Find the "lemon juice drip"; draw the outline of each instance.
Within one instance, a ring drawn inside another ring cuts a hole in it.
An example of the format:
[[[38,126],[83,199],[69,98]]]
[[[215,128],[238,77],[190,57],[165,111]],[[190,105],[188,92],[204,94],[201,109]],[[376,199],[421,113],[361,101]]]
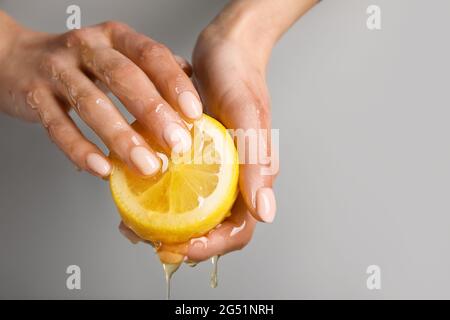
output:
[[[213,266],[213,267],[210,280],[210,285],[212,288],[216,288],[218,284],[218,261],[220,256],[218,255],[211,257],[211,262]]]
[[[168,300],[170,299],[171,289],[171,281],[172,275],[176,272],[180,265],[180,263],[162,263],[164,272],[165,273],[166,289],[166,299]]]
[[[197,266],[197,263],[196,262],[188,261],[186,262],[185,262],[188,266],[193,268],[193,267]]]

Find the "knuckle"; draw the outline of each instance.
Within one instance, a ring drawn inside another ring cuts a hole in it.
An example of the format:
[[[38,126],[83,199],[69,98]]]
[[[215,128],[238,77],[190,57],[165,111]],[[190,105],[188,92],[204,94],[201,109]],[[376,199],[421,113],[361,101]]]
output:
[[[28,94],[35,93],[41,95],[42,95],[43,88],[44,87],[40,85],[40,81],[39,81],[35,79],[30,79],[30,81],[25,84],[22,89],[24,94]]]
[[[84,156],[83,158],[84,153],[83,142],[78,139],[75,139],[69,144],[67,149],[66,152],[67,155],[71,160],[73,162],[80,168],[84,168],[84,160],[83,162]]]
[[[63,125],[63,121],[59,118],[51,115],[51,112],[45,107],[43,106],[39,108],[39,111],[42,125],[52,134],[52,138],[57,137],[64,137],[65,131],[65,126]]]
[[[172,54],[166,45],[156,42],[147,42],[142,46],[141,47],[139,52],[140,60],[145,60],[145,61],[164,58],[165,58]]]
[[[81,118],[85,121],[92,121],[99,116],[99,110],[98,112],[99,102],[103,99],[100,99],[98,94],[96,90],[84,88],[79,91],[79,93],[75,95],[72,103],[72,107]],[[101,107],[102,107],[102,112],[107,113],[112,112],[114,107],[108,103],[104,103]]]
[[[47,129],[54,125],[54,118],[49,111],[47,106],[41,106],[37,109],[40,121],[43,127]]]
[[[129,29],[129,26],[126,24],[122,22],[114,20],[109,20],[104,22],[103,21],[102,25],[105,30],[110,31],[124,30]]]
[[[59,141],[62,135],[61,133],[63,130],[63,129],[59,123],[59,122],[54,119],[52,119],[47,122],[48,123],[43,123],[44,128],[45,127],[49,134],[52,141],[55,142]]]
[[[41,80],[37,81],[39,80],[32,79],[21,88],[20,87],[21,93],[25,98],[26,105],[27,105],[33,109],[37,109],[41,103],[42,98],[44,90],[42,85],[40,84]]]
[[[254,91],[251,91],[250,95],[253,99],[255,102],[256,107],[261,110],[261,111],[266,113],[268,112],[268,108],[270,105],[270,97],[267,92],[267,91],[258,92]]]
[[[270,99],[265,97],[259,97],[257,96],[256,100],[256,104],[259,110],[262,114],[264,116],[268,116],[269,113]]]
[[[70,133],[68,129],[62,122],[57,119],[51,119],[46,122],[42,122],[43,126],[46,130],[51,141],[59,146],[60,146],[60,148],[66,152],[65,148],[67,148],[64,142],[66,138]],[[71,144],[69,143],[68,151],[69,150],[71,149]]]
[[[43,56],[41,60],[41,68],[45,73],[50,74],[53,76],[56,71],[56,70],[60,69],[60,68],[63,63],[63,61],[60,55],[56,53],[48,53]]]
[[[82,28],[80,29],[75,29],[70,31],[65,34],[65,42],[67,47],[70,47],[76,44],[78,44],[78,45],[82,43],[89,37],[90,33],[89,29],[87,28]]]

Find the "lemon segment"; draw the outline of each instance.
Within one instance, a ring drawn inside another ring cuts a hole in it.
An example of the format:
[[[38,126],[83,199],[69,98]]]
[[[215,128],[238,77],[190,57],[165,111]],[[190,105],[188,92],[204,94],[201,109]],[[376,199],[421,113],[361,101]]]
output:
[[[183,155],[173,155],[168,159],[139,124],[133,123],[133,128],[144,137],[154,150],[158,151],[163,160],[163,171],[152,177],[144,177],[135,172],[120,161],[116,155],[111,154],[110,158],[113,163],[113,170],[110,176],[110,186],[112,195],[124,223],[142,238],[153,242],[172,243],[180,243],[203,235],[220,223],[228,216],[236,197],[239,171],[237,152],[232,139],[222,124],[209,116],[203,115],[201,119],[193,123],[191,134],[193,141],[191,151]]]

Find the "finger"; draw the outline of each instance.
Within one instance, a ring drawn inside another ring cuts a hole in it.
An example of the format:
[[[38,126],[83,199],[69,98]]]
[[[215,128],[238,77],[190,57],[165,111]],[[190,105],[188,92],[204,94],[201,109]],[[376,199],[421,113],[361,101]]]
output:
[[[46,128],[50,137],[66,155],[78,168],[86,170],[95,175],[103,178],[108,176],[111,171],[111,165],[100,149],[90,142],[85,138],[72,120],[65,111],[64,108],[52,93],[45,89],[37,89],[30,92],[27,101],[30,104],[37,110],[41,120],[42,125]]]
[[[152,242],[152,241],[142,239],[131,229],[122,221],[119,225],[119,230],[122,235],[128,239],[131,243],[136,244],[142,242],[149,244],[154,248],[161,262],[166,263],[181,263],[186,255],[187,249],[187,244],[173,244]]]
[[[188,247],[187,254],[187,259],[193,261],[202,261],[217,255],[223,255],[229,252],[241,249],[249,243],[253,234],[256,222],[256,221],[248,211],[242,197],[239,196],[232,210],[232,215],[221,224],[210,232],[205,236],[200,238],[192,239]]]
[[[192,142],[190,134],[181,118],[159,94],[155,87],[142,70],[141,70],[131,61],[116,50],[109,48],[98,48],[96,49],[86,49],[82,59],[85,68],[106,84],[113,94],[118,97],[121,101],[140,123],[144,125],[154,139],[161,147],[178,152],[184,152],[190,150]]]
[[[138,66],[143,70],[158,89],[161,94],[168,103],[179,111],[189,120],[199,119],[202,114],[202,106],[200,98],[191,81],[179,65],[176,59],[169,49],[163,45],[129,28],[116,28],[111,33],[112,44],[114,48],[129,58]]]
[[[191,77],[192,75],[193,70],[192,67],[188,61],[182,57],[175,55],[174,57],[176,61],[188,77]]]
[[[263,166],[252,164],[242,164],[240,167],[240,171],[239,184],[247,204],[248,208],[251,208],[251,212],[254,217],[260,221],[270,223],[274,220],[276,213],[276,201],[274,192],[272,187],[273,183],[273,177],[267,175],[263,176],[261,172]]]
[[[267,99],[262,98],[258,100],[258,96],[264,95],[249,95],[242,91],[235,97],[231,97],[231,106],[226,113],[221,114],[219,118],[228,129],[240,129],[233,131],[239,154],[240,162],[240,171],[239,184],[241,192],[249,210],[257,220],[270,223],[274,220],[276,211],[276,202],[274,193],[272,187],[273,182],[277,174],[279,166],[277,136],[272,136],[270,117],[270,111],[268,105]]]
[[[105,143],[111,151],[113,151],[126,163],[132,168],[137,169],[142,175],[151,175],[157,172],[160,167],[160,161],[142,137],[131,128],[127,122],[105,94],[88,78],[77,69],[65,69],[64,64],[57,60],[49,60],[44,68],[55,86],[57,91],[76,111],[79,115],[97,134]]]

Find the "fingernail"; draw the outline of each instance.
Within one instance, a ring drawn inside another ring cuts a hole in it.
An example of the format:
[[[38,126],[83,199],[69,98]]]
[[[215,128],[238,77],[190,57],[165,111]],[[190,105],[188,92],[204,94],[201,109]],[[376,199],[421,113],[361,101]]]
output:
[[[147,175],[151,175],[157,172],[160,167],[160,163],[157,157],[146,148],[141,146],[136,146],[131,149],[130,158],[134,165],[140,170],[142,174]]]
[[[197,119],[201,117],[202,113],[202,106],[200,101],[199,100],[192,92],[188,91],[183,91],[178,97],[178,103],[184,115],[191,119]]]
[[[87,155],[86,159],[86,163],[89,169],[101,176],[106,176],[110,173],[111,169],[111,165],[109,163],[105,158],[100,155],[96,153],[91,153]]]
[[[256,212],[261,218],[264,222],[269,223],[273,222],[275,217],[276,207],[276,203],[274,193],[272,188],[263,187],[265,188],[261,188],[257,191],[256,198]]]
[[[174,152],[180,153],[186,152],[190,150],[192,144],[192,140],[190,135],[187,130],[186,130],[176,123],[170,123],[164,130],[164,138],[166,142]]]

